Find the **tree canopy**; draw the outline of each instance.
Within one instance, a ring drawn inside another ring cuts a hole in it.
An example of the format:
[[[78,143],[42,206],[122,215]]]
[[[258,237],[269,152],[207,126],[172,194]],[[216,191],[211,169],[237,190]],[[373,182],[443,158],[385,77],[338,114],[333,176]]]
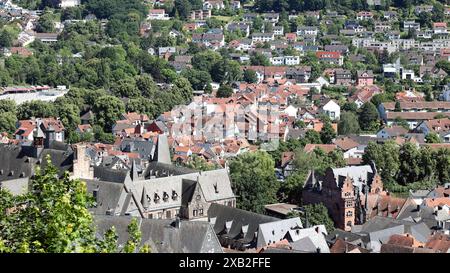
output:
[[[53,166],[48,156],[46,169],[42,170],[38,169],[35,176],[31,180],[30,192],[19,195],[13,195],[4,189],[0,189],[0,252],[43,253],[65,253],[74,252],[78,253],[109,252],[135,252],[139,250],[137,243],[140,242],[140,233],[136,231],[137,221],[133,220],[129,227],[130,238],[124,249],[119,249],[117,243],[117,236],[114,229],[108,230],[103,239],[97,238],[92,216],[88,210],[96,201],[87,193],[86,184],[80,180],[69,179],[67,172],[62,179],[58,179],[58,170]]]
[[[252,211],[258,213],[264,213],[264,205],[276,202],[276,193],[279,187],[278,182],[275,177],[274,162],[270,155],[262,151],[256,152],[249,152],[240,155],[230,161],[230,175],[232,183],[232,187],[237,197],[237,207],[246,210]]]

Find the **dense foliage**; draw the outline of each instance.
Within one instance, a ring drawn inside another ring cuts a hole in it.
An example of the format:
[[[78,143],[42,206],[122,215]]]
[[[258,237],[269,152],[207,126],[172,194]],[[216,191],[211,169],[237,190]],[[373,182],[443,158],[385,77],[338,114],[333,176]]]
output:
[[[57,176],[58,170],[51,164],[51,160],[47,157],[47,167],[43,170],[38,170],[36,175],[31,181],[30,191],[21,195],[13,195],[4,189],[0,190],[0,252],[47,253],[90,252],[136,252],[141,239],[136,220],[132,221],[129,227],[130,238],[124,249],[118,249],[117,238],[114,229],[108,230],[103,239],[97,239],[93,222],[93,217],[87,209],[94,204],[93,196],[88,195],[85,183],[79,180],[71,180],[67,173],[61,180]],[[149,251],[148,247],[144,247],[144,251]]]
[[[253,153],[244,153],[232,159],[229,166],[230,168],[230,175],[232,183],[232,187],[237,197],[237,207],[246,210],[252,211],[258,213],[264,213],[264,205],[276,202],[276,193],[279,187],[274,171],[274,162],[267,152],[258,151]]]
[[[383,144],[378,144],[371,142],[367,146],[366,151],[363,157],[364,162],[367,163],[374,161],[383,180],[387,186],[397,186],[393,188],[401,191],[401,187],[396,185],[407,186],[416,183],[424,183],[424,189],[431,183],[432,185],[439,184],[443,184],[449,181],[450,177],[450,149],[441,149],[433,150],[428,146],[418,148],[415,144],[409,142],[400,146],[391,140]]]

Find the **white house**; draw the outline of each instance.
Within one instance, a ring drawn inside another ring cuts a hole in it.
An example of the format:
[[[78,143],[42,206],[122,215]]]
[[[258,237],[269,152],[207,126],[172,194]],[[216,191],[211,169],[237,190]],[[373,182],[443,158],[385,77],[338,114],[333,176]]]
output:
[[[252,36],[252,41],[255,42],[267,42],[271,41],[275,39],[274,37],[274,33],[253,33]]]
[[[317,36],[318,34],[318,28],[313,26],[302,26],[297,28],[297,35],[300,36]]]
[[[343,153],[344,157],[344,159],[355,158],[362,158],[365,152],[365,147],[366,149],[367,145],[360,145],[353,147],[349,149]]]
[[[282,26],[275,26],[274,28],[273,26],[273,31],[275,36],[283,36],[284,34],[284,27]]]
[[[320,110],[323,114],[324,113],[329,116],[331,120],[339,120],[340,118],[340,107],[334,100],[330,100],[321,106]]]
[[[404,30],[407,31],[410,29],[414,29],[416,31],[420,31],[420,23],[416,23],[415,21],[404,21],[403,26],[404,26]]]
[[[290,117],[296,117],[298,112],[298,108],[292,105],[289,105],[289,106],[285,108],[283,112],[289,116]]]
[[[218,10],[226,8],[225,7],[225,5],[223,1],[205,1],[203,4],[203,9],[206,10],[218,9]]]
[[[271,60],[270,61],[272,65],[283,65],[284,63],[284,57],[273,57],[269,59]]]
[[[61,0],[60,5],[59,3],[60,8],[65,8],[79,6],[81,4],[81,0]]]
[[[151,9],[149,12],[147,19],[152,20],[168,20],[170,19],[168,14],[166,14],[164,9]]]
[[[284,59],[285,64],[288,65],[299,65],[300,63],[300,57],[298,56],[285,56]]]

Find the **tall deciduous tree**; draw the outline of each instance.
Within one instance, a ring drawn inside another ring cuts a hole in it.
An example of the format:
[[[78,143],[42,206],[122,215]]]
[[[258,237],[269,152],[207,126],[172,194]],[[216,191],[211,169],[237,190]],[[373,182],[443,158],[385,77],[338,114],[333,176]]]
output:
[[[58,170],[52,165],[50,157],[46,157],[47,163],[45,170],[38,169],[35,176],[31,181],[30,191],[21,195],[13,195],[5,189],[0,189],[0,252],[45,253],[83,253],[102,252],[106,253],[123,251],[118,248],[117,241],[117,235],[114,228],[107,231],[103,239],[97,238],[93,222],[93,217],[87,209],[94,204],[93,198],[87,194],[86,184],[80,180],[70,178],[67,172],[62,179],[58,179]],[[128,227],[130,238],[123,252],[136,252],[141,239],[142,238],[135,219]],[[148,252],[148,246],[144,248]]]
[[[221,85],[218,90],[217,93],[217,97],[224,98],[226,98],[230,97],[233,93],[233,89],[228,85]]]
[[[323,204],[311,204],[303,206],[304,210],[304,214],[301,218],[304,225],[312,226],[317,225],[324,225],[326,228],[327,232],[330,232],[334,230],[334,223],[329,215],[328,210]]]
[[[320,136],[322,143],[327,144],[331,144],[333,139],[336,137],[336,133],[332,126],[330,121],[326,121],[325,120],[324,125],[320,133]]]
[[[339,135],[343,135],[354,134],[358,133],[360,129],[357,116],[352,112],[343,112],[340,117],[340,120],[338,124],[338,131]]]
[[[119,98],[109,95],[105,95],[98,98],[95,102],[93,106],[93,111],[95,114],[97,124],[103,127],[105,131],[111,131],[113,126],[115,123],[125,111],[125,106],[123,102]]]
[[[5,132],[9,134],[13,134],[16,128],[17,118],[15,114],[11,112],[7,112],[3,113],[0,112],[0,133],[1,133]]]
[[[368,131],[377,130],[378,128],[378,116],[379,118],[378,112],[374,104],[370,102],[365,102],[367,103],[364,103],[360,110],[361,111],[359,117],[359,123],[362,130]]]
[[[264,212],[264,205],[272,203],[276,201],[276,193],[279,187],[275,175],[274,162],[270,155],[265,152],[260,151],[256,152],[250,152],[239,155],[230,162],[230,174],[233,188],[237,197],[237,207],[242,209],[260,213]]]

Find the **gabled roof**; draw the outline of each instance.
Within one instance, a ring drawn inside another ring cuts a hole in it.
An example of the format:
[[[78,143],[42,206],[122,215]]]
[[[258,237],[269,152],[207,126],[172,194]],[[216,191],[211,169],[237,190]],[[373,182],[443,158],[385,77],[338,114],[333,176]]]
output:
[[[244,226],[245,232],[242,237],[243,242],[251,242],[254,240],[260,224],[279,221],[280,219],[259,214],[235,208],[213,203],[210,206],[208,212],[208,220],[213,226],[216,234],[223,234],[229,238],[234,238],[239,236]]]
[[[220,244],[211,227],[208,223],[197,221],[181,221],[178,228],[175,221],[169,220],[145,219],[137,218],[140,231],[142,232],[140,246],[149,245],[152,252],[161,253],[221,253],[222,251]],[[126,243],[129,239],[128,226],[131,223],[132,217],[124,216],[102,216],[98,215],[94,217],[94,222],[96,226],[97,237],[102,238],[107,230],[114,226],[118,236],[118,240],[119,249],[123,248]],[[204,243],[210,235],[208,244]]]

